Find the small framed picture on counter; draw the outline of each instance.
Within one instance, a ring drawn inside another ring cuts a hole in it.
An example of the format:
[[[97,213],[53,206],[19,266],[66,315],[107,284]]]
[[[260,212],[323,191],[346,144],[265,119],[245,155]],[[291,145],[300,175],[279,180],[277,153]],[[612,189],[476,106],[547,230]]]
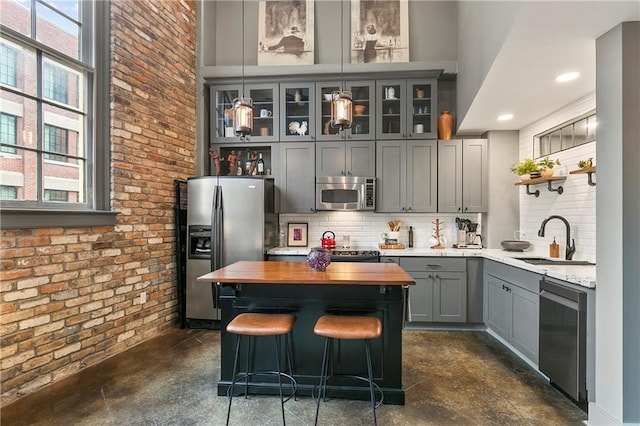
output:
[[[287,246],[292,247],[308,247],[308,223],[288,223],[288,229]]]

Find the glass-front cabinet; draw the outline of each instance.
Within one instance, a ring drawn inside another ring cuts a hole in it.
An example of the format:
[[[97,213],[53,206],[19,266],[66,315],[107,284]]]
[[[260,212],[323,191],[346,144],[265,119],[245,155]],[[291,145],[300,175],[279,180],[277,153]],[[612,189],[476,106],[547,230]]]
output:
[[[279,109],[278,104],[279,100],[277,94],[278,84],[246,84],[245,89],[245,96],[249,96],[253,101],[253,128],[248,140],[264,142],[277,141],[279,137],[278,115]],[[211,142],[240,142],[240,137],[234,135],[232,119],[233,100],[242,95],[242,84],[224,85],[211,86],[210,93],[211,109],[211,126],[210,130]]]
[[[343,132],[339,132],[339,128],[331,126],[331,96],[334,91],[340,90],[341,81],[321,82],[316,82],[316,95],[319,100],[318,104],[319,106],[316,115],[316,121],[318,125],[316,140],[375,139],[375,83],[372,79],[371,81],[345,81],[345,89],[352,92],[352,102],[353,108],[352,121],[352,127]]]
[[[407,106],[406,95],[406,80],[380,80],[376,82],[376,93],[378,109],[376,123],[376,134],[379,139],[402,139],[406,138],[406,110]]]
[[[408,104],[407,108],[408,116],[407,124],[408,138],[427,139],[433,139],[437,138],[437,127],[436,122],[437,116],[436,111],[437,85],[436,80],[409,80],[407,83],[407,98]]]
[[[280,103],[281,107],[280,128],[280,141],[312,141],[315,137],[315,102],[314,83],[280,83]]]

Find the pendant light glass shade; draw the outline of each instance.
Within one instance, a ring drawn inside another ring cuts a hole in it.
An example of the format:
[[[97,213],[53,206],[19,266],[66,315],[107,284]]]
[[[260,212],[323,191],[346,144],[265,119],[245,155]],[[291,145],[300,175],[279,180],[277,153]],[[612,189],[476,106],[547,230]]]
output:
[[[333,127],[338,127],[342,129],[350,128],[352,124],[352,92],[341,90],[332,92],[331,117],[331,122]]]
[[[253,102],[251,98],[237,98],[233,100],[233,126],[235,135],[243,137],[251,135],[253,124]]]

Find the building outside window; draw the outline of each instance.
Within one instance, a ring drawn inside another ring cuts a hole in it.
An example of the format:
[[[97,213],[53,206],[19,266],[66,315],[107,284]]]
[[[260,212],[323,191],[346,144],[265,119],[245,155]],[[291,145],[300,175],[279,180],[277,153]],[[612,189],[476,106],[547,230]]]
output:
[[[5,43],[0,43],[0,83],[15,87],[16,85],[16,74],[17,52],[16,50]]]
[[[0,200],[16,200],[17,198],[17,189],[15,186],[1,185],[0,186]]]
[[[16,152],[16,148],[6,145],[17,145],[17,117],[9,114],[0,113],[0,152],[15,154]]]
[[[43,79],[43,91],[44,97],[56,101],[67,104],[68,100],[68,90],[67,71],[48,62],[44,62]]]
[[[44,125],[44,150],[61,154],[68,154],[68,131],[65,129],[50,125]],[[66,161],[66,157],[63,155],[58,155],[45,152],[43,157],[46,159],[58,161]]]
[[[45,189],[44,193],[44,197],[46,201],[55,202],[68,202],[69,200],[69,195],[68,191],[58,190]]]
[[[108,90],[109,36],[109,2],[94,0],[68,0],[56,2],[48,0],[2,0],[0,51],[0,118],[0,180],[3,184],[1,210],[8,211],[12,209],[23,211],[43,209],[94,210],[109,210]],[[65,215],[60,213],[61,223],[74,223]],[[15,214],[16,225],[22,216]]]

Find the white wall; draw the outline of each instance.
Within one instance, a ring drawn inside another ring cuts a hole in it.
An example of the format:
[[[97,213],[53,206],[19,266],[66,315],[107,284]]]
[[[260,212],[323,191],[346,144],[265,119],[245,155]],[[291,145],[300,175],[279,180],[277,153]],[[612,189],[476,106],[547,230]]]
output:
[[[538,237],[537,232],[542,221],[550,215],[559,215],[565,217],[571,225],[571,237],[575,239],[576,251],[573,259],[596,262],[596,186],[588,186],[587,175],[570,175],[569,171],[576,170],[578,161],[591,157],[597,165],[595,141],[549,156],[553,159],[558,158],[562,164],[554,168],[554,174],[566,175],[567,179],[560,183],[552,182],[552,187],[563,186],[564,190],[563,194],[548,191],[546,185],[530,186],[531,191],[540,190],[540,197],[527,195],[524,186],[517,188],[520,192],[520,229],[525,232],[527,241],[531,241],[535,250],[543,253],[548,252],[548,247],[555,237],[560,246],[561,258],[564,254],[566,237],[564,224],[557,220],[550,221],[546,227],[545,237]],[[520,130],[520,159],[533,157],[533,136],[595,109],[595,93],[592,93],[557,111],[552,113],[529,126]],[[514,182],[518,180],[515,174]],[[597,181],[596,175],[593,181]]]

